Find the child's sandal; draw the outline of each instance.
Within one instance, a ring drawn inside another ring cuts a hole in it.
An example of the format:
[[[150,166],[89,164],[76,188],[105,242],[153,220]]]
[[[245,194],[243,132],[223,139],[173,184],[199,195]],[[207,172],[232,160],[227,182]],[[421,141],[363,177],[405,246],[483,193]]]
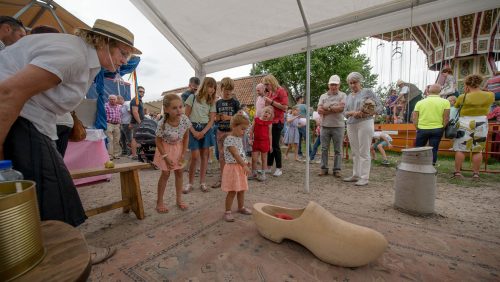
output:
[[[252,215],[252,211],[249,209],[245,207],[244,207],[240,209],[239,208],[238,212],[245,215]]]
[[[179,209],[183,211],[187,210],[188,208],[189,207],[185,204],[181,202],[182,203],[178,203],[176,204]]]
[[[452,177],[450,178],[455,179],[463,179],[463,175],[459,172],[454,172]]]
[[[183,194],[188,194],[192,189],[192,184],[187,184],[186,186],[182,191]]]
[[[205,183],[201,183],[203,184],[200,184],[200,188],[202,192],[209,192],[209,191],[206,184]]]
[[[480,179],[479,173],[473,173],[472,178],[473,181],[479,181]]]
[[[234,222],[234,217],[232,215],[231,211],[226,211],[224,214],[224,220],[227,222]]]

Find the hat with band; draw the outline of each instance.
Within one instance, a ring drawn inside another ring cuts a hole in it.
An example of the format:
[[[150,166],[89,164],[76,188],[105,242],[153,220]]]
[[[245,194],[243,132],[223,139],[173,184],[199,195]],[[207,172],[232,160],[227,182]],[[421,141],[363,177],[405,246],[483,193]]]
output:
[[[81,28],[79,29],[89,32],[105,36],[113,39],[125,44],[129,46],[133,49],[132,53],[137,54],[142,54],[141,51],[134,47],[134,36],[129,30],[122,26],[109,21],[103,20],[98,18],[91,29]]]

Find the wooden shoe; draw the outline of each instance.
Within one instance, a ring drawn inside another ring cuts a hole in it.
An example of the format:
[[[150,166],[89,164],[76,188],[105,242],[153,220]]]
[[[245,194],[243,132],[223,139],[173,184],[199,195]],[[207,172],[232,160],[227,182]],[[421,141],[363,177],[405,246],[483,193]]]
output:
[[[254,204],[253,218],[257,226],[259,233],[264,237],[274,242],[279,243],[285,238],[298,242],[307,248],[322,261],[339,266],[350,267],[356,267],[365,265],[379,257],[385,250],[388,244],[384,236],[380,233],[372,229],[347,222],[336,217],[316,203],[311,201],[305,208],[297,209],[293,209],[261,203]],[[294,219],[287,220],[276,217],[276,214],[283,214],[288,215]]]

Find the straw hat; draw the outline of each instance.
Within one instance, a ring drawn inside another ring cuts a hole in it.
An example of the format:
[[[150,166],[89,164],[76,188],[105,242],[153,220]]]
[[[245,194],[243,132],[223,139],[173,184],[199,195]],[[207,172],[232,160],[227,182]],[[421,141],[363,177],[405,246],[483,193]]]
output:
[[[142,54],[141,51],[134,47],[134,36],[129,30],[122,26],[109,21],[103,20],[98,18],[91,29],[81,28],[79,30],[84,30],[93,33],[105,36],[116,40],[129,46],[133,49],[132,53],[137,54]]]
[[[397,79],[396,85],[398,85],[398,86],[405,83],[403,80],[399,79],[398,81]]]

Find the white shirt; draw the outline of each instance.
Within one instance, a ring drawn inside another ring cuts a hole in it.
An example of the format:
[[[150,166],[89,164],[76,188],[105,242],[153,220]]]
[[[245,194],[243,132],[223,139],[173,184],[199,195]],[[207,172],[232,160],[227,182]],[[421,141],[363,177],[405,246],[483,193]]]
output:
[[[131,120],[132,116],[130,112],[130,101],[125,101],[121,108],[121,124],[129,124]]]
[[[406,86],[403,86],[400,90],[399,94],[408,94],[409,92],[409,87],[405,85]]]
[[[25,103],[21,111],[20,116],[25,118],[32,122],[39,132],[47,136],[53,140],[57,140],[56,115],[62,115],[75,109],[83,99],[101,67],[95,49],[76,36],[67,34],[36,34],[21,38],[14,46],[5,48],[0,54],[0,81],[12,76],[29,64],[39,67],[56,75],[62,82],[57,86],[32,97]]]
[[[0,40],[0,51],[4,49],[5,49],[6,45],[3,43],[4,42]]]
[[[56,124],[57,125],[61,125],[66,126],[72,128],[74,125],[74,121],[72,116],[70,112],[69,112],[62,115],[57,115]]]

